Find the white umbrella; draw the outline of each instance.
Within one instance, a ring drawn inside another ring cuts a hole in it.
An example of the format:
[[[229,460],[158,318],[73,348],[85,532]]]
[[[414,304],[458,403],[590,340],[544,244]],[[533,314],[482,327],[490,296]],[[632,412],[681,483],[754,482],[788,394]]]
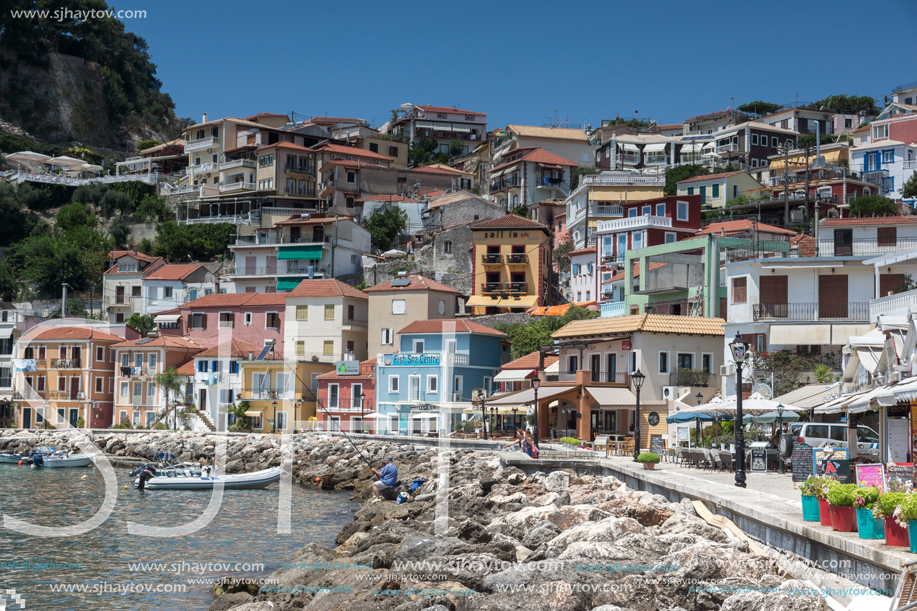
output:
[[[43,163],[50,159],[50,156],[30,151],[22,151],[7,155],[5,158],[7,161],[24,162]]]
[[[98,172],[103,169],[101,166],[92,164],[84,164],[76,168],[77,171]]]
[[[774,411],[781,405],[785,411],[808,411],[803,408],[799,408],[791,405],[784,405],[779,402],[764,398],[760,395],[756,393],[743,400],[743,415],[759,415]],[[735,416],[737,409],[737,403],[735,399],[726,401],[712,402],[684,410],[680,413],[700,413],[730,415]]]
[[[407,253],[404,251],[396,249],[392,249],[383,253],[382,256],[385,258],[398,258],[405,257]]]
[[[74,158],[66,156],[62,156],[49,159],[44,163],[54,166],[57,166],[75,168],[87,164],[84,160]]]

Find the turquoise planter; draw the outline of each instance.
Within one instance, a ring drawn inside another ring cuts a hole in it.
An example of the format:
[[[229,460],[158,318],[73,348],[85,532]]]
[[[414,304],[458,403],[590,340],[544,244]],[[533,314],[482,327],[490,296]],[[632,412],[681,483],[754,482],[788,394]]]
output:
[[[857,508],[857,521],[859,538],[864,539],[884,539],[884,520],[874,518],[870,509]]]
[[[908,523],[908,533],[910,548],[911,553],[917,553],[917,520],[909,520]]]
[[[802,501],[803,517],[804,521],[813,521],[818,522],[820,519],[818,499],[814,496],[802,495]]]

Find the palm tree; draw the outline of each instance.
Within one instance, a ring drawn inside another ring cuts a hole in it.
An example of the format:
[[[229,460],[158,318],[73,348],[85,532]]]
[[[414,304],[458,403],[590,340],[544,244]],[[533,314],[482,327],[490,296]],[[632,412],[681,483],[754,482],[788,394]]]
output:
[[[190,380],[189,376],[178,373],[177,369],[173,366],[168,368],[161,373],[156,375],[155,379],[158,386],[165,392],[166,404],[164,415],[168,414],[171,401],[170,400],[172,395],[181,393],[182,387],[187,384]],[[173,423],[177,428],[177,413],[173,419]],[[177,409],[177,404],[173,407],[173,411]]]

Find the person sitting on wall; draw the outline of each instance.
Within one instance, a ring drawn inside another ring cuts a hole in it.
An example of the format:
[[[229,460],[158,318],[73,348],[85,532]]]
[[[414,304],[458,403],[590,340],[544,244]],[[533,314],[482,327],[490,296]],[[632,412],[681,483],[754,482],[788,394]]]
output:
[[[372,502],[378,502],[382,500],[382,492],[387,489],[394,487],[397,482],[398,473],[397,468],[394,464],[391,455],[384,457],[384,466],[381,471],[373,469],[373,473],[380,478],[379,481],[373,483],[372,487],[374,498]]]

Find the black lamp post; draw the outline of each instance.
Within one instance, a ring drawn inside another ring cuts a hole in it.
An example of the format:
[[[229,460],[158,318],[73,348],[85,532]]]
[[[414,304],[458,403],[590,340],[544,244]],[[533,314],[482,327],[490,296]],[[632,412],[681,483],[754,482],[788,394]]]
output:
[[[700,414],[695,414],[696,432],[696,444],[700,445],[701,437],[701,427]],[[700,405],[703,399],[703,396],[699,391],[695,396],[698,407]]]
[[[785,407],[781,404],[779,404],[777,409],[778,417],[778,438],[783,435],[782,422],[782,415],[784,411]],[[780,445],[778,440],[778,463],[779,467],[778,472],[780,474],[785,474],[785,462],[783,457],[779,450]]]
[[[735,486],[746,488],[745,459],[745,453],[742,400],[742,366],[745,359],[748,346],[737,332],[735,339],[729,345],[736,367],[736,401],[735,436],[736,457],[735,464]]]
[[[494,405],[490,408],[491,420],[491,431],[493,432],[497,430],[497,422],[496,417],[497,409]]]
[[[477,400],[479,401],[482,413],[482,421],[483,437],[485,440],[488,439],[487,430],[487,422],[486,407],[484,403],[483,396]]]
[[[277,401],[273,401],[273,412],[272,429],[272,433],[276,433],[276,419]]]
[[[646,376],[638,368],[631,376],[636,392],[636,410],[635,433],[634,461],[636,461],[640,453],[641,442],[640,415],[640,392]]]
[[[534,445],[537,446],[539,437],[538,418],[538,392],[541,381],[536,370],[535,377],[530,381],[534,392],[534,416],[535,420],[533,428],[533,435]]]
[[[516,417],[518,409],[515,407],[511,409],[513,416],[513,425],[518,427],[517,421],[517,417]]]
[[[365,432],[364,409],[365,401],[365,397],[366,397],[365,393],[361,392],[360,398],[361,418],[361,433]]]

